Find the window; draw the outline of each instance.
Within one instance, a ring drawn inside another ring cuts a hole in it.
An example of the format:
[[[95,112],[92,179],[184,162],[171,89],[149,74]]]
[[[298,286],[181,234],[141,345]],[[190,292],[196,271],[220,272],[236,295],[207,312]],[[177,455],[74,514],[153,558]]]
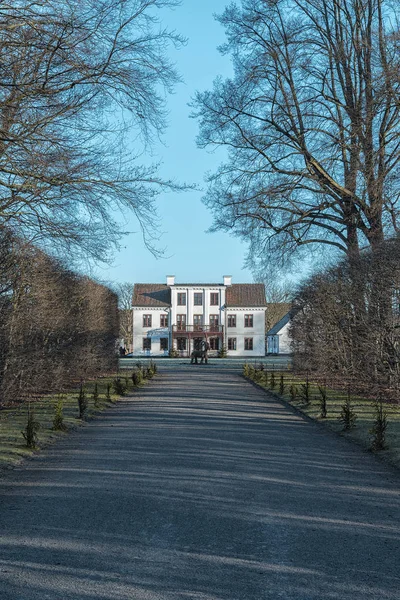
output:
[[[244,338],[244,349],[247,350],[253,350],[253,338]]]
[[[161,314],[160,317],[160,327],[168,327],[168,315],[166,314]]]
[[[218,306],[219,304],[219,293],[217,292],[215,293],[211,293],[210,296],[210,305]]]
[[[219,338],[217,337],[213,338],[211,338],[209,339],[210,347],[211,350],[219,350]]]
[[[237,343],[236,345],[237,339],[235,338],[228,338],[228,350],[236,350],[237,348]]]
[[[229,316],[228,314],[228,321],[227,326],[230,327],[236,327],[236,315],[234,315],[230,314]],[[233,337],[232,339],[234,339]]]
[[[184,314],[178,314],[177,317],[177,329],[181,331],[185,331],[186,329],[186,315]]]
[[[151,338],[143,338],[143,350],[151,350]]]
[[[187,338],[183,338],[185,337],[181,338],[177,338],[177,348],[179,351],[183,351],[187,349],[186,348]]]
[[[145,314],[144,316],[143,314],[143,327],[151,327],[152,325],[152,315]]]
[[[210,327],[211,331],[216,331],[218,328],[219,323],[219,319],[218,315],[210,315]]]
[[[203,302],[203,295],[200,291],[200,293],[195,292],[194,295],[194,305],[197,306],[202,306]]]
[[[197,331],[201,331],[202,329],[202,315],[194,315],[193,318],[194,330]]]
[[[186,304],[186,293],[178,293],[177,296],[177,304],[181,306],[185,306]]]
[[[194,350],[198,350],[196,351],[202,350],[202,347],[204,340],[203,338],[194,338],[193,340],[193,344]]]
[[[168,350],[168,338],[160,338],[160,349],[161,351],[165,351]]]
[[[251,314],[244,316],[244,327],[252,328],[253,326],[253,315]]]

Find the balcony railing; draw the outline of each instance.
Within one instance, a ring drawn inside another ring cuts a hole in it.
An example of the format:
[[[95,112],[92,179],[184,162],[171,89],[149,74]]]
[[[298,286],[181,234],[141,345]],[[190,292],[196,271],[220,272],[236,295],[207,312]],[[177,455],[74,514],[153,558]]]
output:
[[[223,333],[223,325],[194,325],[178,324],[172,326],[173,333],[205,333],[214,334]]]

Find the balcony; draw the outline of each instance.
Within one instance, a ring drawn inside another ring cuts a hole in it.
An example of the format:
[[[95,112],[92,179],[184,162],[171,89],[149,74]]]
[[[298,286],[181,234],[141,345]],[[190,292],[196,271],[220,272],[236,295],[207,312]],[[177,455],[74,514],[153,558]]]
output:
[[[179,324],[172,326],[172,332],[174,335],[183,334],[187,334],[195,336],[200,334],[213,335],[222,335],[224,329],[222,325],[193,325]]]

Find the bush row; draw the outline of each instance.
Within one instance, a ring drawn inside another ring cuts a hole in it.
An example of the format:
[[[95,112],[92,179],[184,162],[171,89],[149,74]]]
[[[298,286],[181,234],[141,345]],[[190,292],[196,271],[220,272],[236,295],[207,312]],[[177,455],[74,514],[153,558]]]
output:
[[[22,401],[29,397],[66,389],[74,382],[94,378],[103,373],[116,370],[115,342],[118,336],[118,318],[117,297],[111,290],[87,277],[78,275],[67,268],[60,262],[32,245],[15,238],[4,227],[0,232],[0,406]]]

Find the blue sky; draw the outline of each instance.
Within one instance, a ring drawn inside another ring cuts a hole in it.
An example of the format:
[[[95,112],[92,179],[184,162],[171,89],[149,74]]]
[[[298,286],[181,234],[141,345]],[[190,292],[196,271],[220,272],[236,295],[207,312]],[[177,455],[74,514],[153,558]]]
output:
[[[224,274],[233,276],[233,282],[249,282],[253,280],[251,271],[242,268],[248,247],[236,238],[220,232],[211,234],[206,233],[212,222],[211,214],[201,202],[202,191],[190,191],[178,194],[170,193],[161,196],[158,202],[163,234],[160,245],[166,248],[166,259],[155,259],[145,247],[133,216],[127,219],[126,230],[134,232],[124,238],[121,250],[110,267],[98,268],[97,274],[101,279],[112,282],[164,282],[166,274],[176,275],[177,281],[221,281]],[[213,19],[213,13],[221,13],[229,0],[183,0],[181,5],[172,11],[163,11],[162,23],[185,36],[188,40],[187,45],[178,51],[171,50],[171,55],[184,81],[168,99],[169,127],[163,139],[164,144],[158,144],[154,150],[154,158],[160,158],[163,164],[161,173],[163,177],[196,184],[205,188],[204,176],[207,171],[214,171],[222,157],[221,153],[211,154],[196,148],[197,122],[189,117],[191,109],[187,106],[196,90],[209,89],[217,75],[227,76],[232,72],[229,58],[221,56],[216,47],[224,41],[224,29]]]

